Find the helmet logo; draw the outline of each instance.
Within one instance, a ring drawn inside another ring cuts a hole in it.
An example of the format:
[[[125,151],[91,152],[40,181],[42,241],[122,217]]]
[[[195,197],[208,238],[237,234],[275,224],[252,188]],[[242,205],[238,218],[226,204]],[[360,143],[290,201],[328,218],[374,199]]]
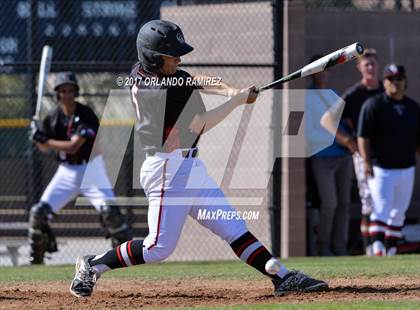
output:
[[[185,41],[183,36],[182,33],[178,33],[176,36],[177,39],[180,43],[185,44]]]
[[[389,67],[389,70],[393,73],[398,73],[398,69],[396,65],[395,64],[391,64]]]

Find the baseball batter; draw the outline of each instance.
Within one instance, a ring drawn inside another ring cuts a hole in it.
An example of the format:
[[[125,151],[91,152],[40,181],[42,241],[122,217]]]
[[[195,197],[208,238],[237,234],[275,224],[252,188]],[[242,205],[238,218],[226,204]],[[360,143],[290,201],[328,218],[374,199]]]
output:
[[[370,218],[369,234],[373,242],[372,246],[374,255],[378,256],[389,255],[395,255],[397,251],[397,243],[401,236],[401,231],[405,218],[405,213],[409,206],[414,185],[415,165],[415,157],[416,149],[420,143],[420,109],[417,103],[404,95],[407,84],[404,66],[392,64],[385,67],[384,76],[384,84],[385,92],[371,98],[364,104],[360,116],[358,131],[358,142],[361,155],[364,161],[365,171],[373,201],[373,208]]]
[[[96,153],[93,160],[89,161],[99,124],[98,119],[90,108],[75,101],[79,91],[79,87],[75,75],[70,72],[62,72],[57,75],[54,89],[56,93],[58,104],[46,117],[41,123],[32,121],[32,139],[40,150],[44,152],[51,150],[55,151],[60,164],[55,174],[42,195],[40,202],[31,207],[29,223],[29,238],[31,249],[31,264],[43,264],[44,252],[57,252],[57,246],[54,234],[47,222],[68,203],[80,194],[88,198],[100,215],[101,222],[112,242],[113,247],[132,238],[131,230],[117,206],[113,205],[114,195],[109,182],[101,155]],[[96,174],[90,180],[89,186],[81,188],[82,179],[88,164],[91,165]]]
[[[167,21],[153,20],[144,25],[138,33],[137,44],[139,62],[133,68],[132,75],[137,82],[131,89],[133,102],[138,119],[137,128],[142,146],[147,155],[140,172],[140,180],[149,202],[148,216],[149,234],[144,240],[131,240],[112,250],[97,256],[91,255],[78,258],[76,265],[76,275],[70,286],[71,293],[78,297],[90,296],[96,281],[104,272],[112,269],[156,262],[166,259],[174,250],[181,233],[186,217],[190,216],[230,245],[232,249],[240,259],[272,279],[276,295],[282,295],[290,291],[312,291],[323,290],[328,287],[325,282],[313,279],[300,272],[287,270],[285,266],[272,257],[270,253],[247,228],[246,223],[241,219],[236,218],[210,219],[198,219],[199,210],[213,211],[222,210],[227,212],[234,211],[221,190],[207,172],[205,165],[198,157],[198,143],[200,136],[218,124],[237,107],[244,104],[253,104],[257,97],[254,87],[241,90],[234,89],[221,82],[216,86],[202,87],[181,82],[182,86],[162,86],[168,83],[157,83],[158,85],[145,85],[144,81],[155,76],[159,81],[173,77],[183,79],[191,78],[190,74],[177,68],[181,61],[180,57],[192,51],[193,47],[186,43],[181,29],[173,23]],[[227,102],[212,110],[206,111],[199,91],[231,97]],[[192,77],[197,80],[203,77]]]

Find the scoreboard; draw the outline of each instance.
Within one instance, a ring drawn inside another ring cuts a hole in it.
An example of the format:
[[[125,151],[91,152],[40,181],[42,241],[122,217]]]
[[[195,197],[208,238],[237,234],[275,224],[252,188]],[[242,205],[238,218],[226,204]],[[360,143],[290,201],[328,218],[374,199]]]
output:
[[[47,44],[53,46],[54,50],[53,61],[107,62],[132,61],[137,59],[135,41],[138,29],[146,22],[160,17],[160,10],[161,0],[73,0],[69,1],[59,0],[42,0],[34,1],[36,8],[35,24],[31,19],[31,1],[25,0],[1,0],[2,9],[0,23],[0,62],[9,63],[31,61],[28,57],[28,48],[32,46],[32,60],[39,61],[43,45]],[[30,35],[29,25],[35,25],[32,31],[34,35]]]

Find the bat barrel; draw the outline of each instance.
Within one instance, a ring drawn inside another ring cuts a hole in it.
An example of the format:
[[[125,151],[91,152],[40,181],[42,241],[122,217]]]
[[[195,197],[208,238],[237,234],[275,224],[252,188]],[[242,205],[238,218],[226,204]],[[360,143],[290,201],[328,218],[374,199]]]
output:
[[[363,45],[357,42],[327,55],[305,66],[302,70],[302,77],[308,76],[317,73],[334,66],[348,62],[362,55],[364,51]]]
[[[346,47],[341,50],[345,55],[348,61],[356,57],[358,57],[362,56],[364,52],[364,48],[362,44],[358,42],[355,43],[350,45]],[[338,52],[340,52],[339,50]]]
[[[53,53],[52,47],[45,45],[42,51],[42,52],[40,68],[38,86],[38,90],[36,106],[35,112],[34,119],[39,119],[40,115],[41,108],[42,102],[42,98],[44,93],[46,82],[47,76],[50,69],[51,62],[52,58],[52,51]]]
[[[342,48],[327,55],[315,61],[308,64],[301,69],[291,74],[261,87],[257,90],[258,92],[272,88],[277,85],[296,79],[302,77],[308,76],[325,70],[336,65],[346,63],[364,54],[364,48],[362,44],[357,42],[346,47]]]
[[[358,42],[356,42],[355,45],[356,45],[355,49],[357,53],[359,56],[363,55],[364,51],[364,48],[362,44]]]

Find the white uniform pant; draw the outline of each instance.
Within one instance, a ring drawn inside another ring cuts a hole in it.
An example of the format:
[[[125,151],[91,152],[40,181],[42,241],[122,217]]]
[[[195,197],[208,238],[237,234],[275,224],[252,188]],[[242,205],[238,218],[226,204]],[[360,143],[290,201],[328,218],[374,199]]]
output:
[[[198,158],[182,158],[180,149],[170,153],[157,153],[153,156],[148,156],[142,166],[140,180],[149,202],[148,218],[149,232],[143,243],[143,256],[146,263],[161,261],[168,257],[175,249],[187,216],[189,215],[229,244],[248,231],[244,220],[235,218],[229,219],[224,218],[212,219],[199,218],[199,213],[216,211],[220,210],[230,212],[234,211],[220,189],[215,182],[208,174],[203,162]]]
[[[49,204],[54,212],[58,212],[62,208],[68,203],[79,195],[82,195],[89,199],[92,205],[99,211],[100,207],[115,199],[114,193],[107,175],[104,162],[102,156],[97,156],[87,164],[77,165],[71,165],[64,163],[60,164],[54,176],[45,190],[40,200],[45,203]],[[89,169],[89,173],[86,175],[84,174]],[[82,187],[83,180],[83,189]]]
[[[373,211],[370,217],[370,221],[379,221],[389,226],[395,226],[399,227],[403,226],[405,218],[405,214],[409,206],[413,190],[415,173],[415,167],[411,167],[403,169],[386,169],[375,166],[373,167],[374,177],[369,179],[368,181],[373,201]]]

